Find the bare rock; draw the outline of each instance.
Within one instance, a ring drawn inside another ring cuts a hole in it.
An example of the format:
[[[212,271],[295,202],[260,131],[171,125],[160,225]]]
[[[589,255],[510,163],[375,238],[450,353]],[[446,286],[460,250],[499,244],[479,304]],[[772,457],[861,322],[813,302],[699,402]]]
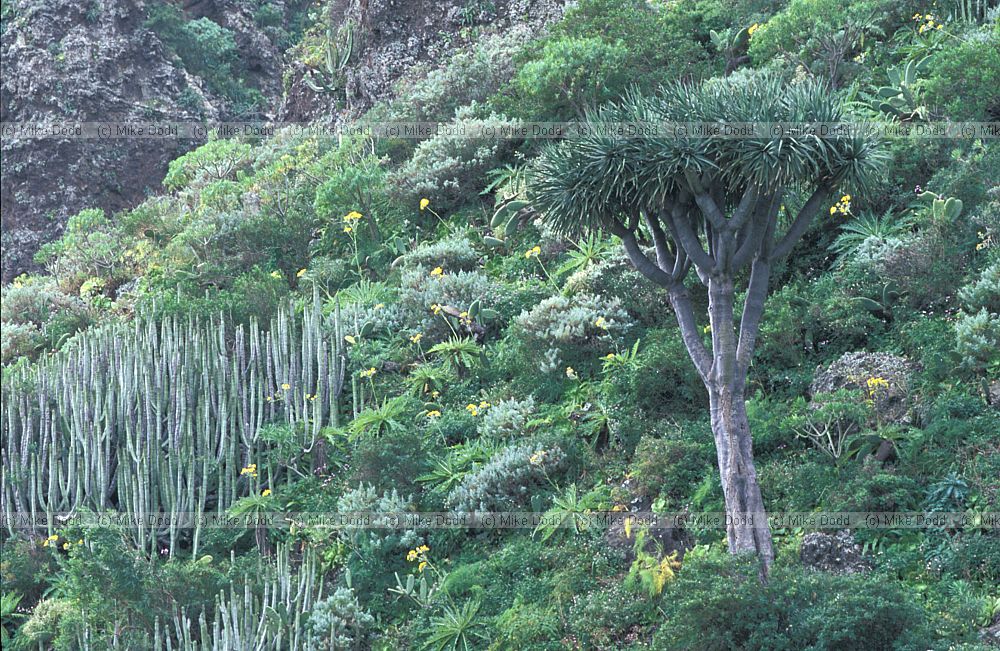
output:
[[[800,559],[805,567],[840,573],[852,573],[865,572],[871,569],[871,564],[862,554],[861,547],[856,542],[852,534],[846,530],[841,530],[834,534],[819,532],[810,533],[804,537],[800,551]]]
[[[871,400],[881,423],[909,424],[911,416],[911,402],[910,379],[915,369],[914,365],[902,357],[887,353],[854,352],[845,354],[825,369],[818,369],[809,391],[814,402],[821,402],[824,394],[844,389],[856,391],[860,400]]]

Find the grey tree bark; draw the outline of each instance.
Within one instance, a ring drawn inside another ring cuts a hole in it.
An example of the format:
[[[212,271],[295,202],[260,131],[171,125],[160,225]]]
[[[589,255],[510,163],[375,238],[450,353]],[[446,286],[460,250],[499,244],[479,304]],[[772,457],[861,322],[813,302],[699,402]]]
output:
[[[699,179],[690,178],[690,185],[699,191],[682,194],[675,206],[653,213],[642,211],[630,216],[627,223],[612,219],[606,225],[610,231],[621,238],[631,263],[644,276],[667,290],[685,346],[710,398],[711,423],[727,514],[727,538],[731,553],[754,552],[761,560],[761,578],[765,581],[774,557],[772,538],[754,463],[752,439],[746,408],[746,383],[763,313],[772,263],[790,252],[830,194],[830,186],[822,185],[810,196],[780,238],[775,236],[783,191],[747,187],[729,218],[722,213],[720,191],[701,190]],[[711,346],[705,346],[685,280],[692,267],[708,293]],[[736,274],[748,266],[750,271],[742,313],[737,322],[735,314]],[[646,254],[638,239],[644,235],[653,248],[653,258]]]

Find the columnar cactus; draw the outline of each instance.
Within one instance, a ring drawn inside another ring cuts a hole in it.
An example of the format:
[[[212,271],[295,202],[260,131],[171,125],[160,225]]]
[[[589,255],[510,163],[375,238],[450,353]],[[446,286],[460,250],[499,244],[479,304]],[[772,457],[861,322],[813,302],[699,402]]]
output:
[[[322,426],[337,423],[346,357],[337,313],[324,321],[318,294],[299,316],[289,303],[264,330],[256,323],[229,331],[223,318],[202,322],[174,317],[94,329],[56,355],[4,377],[2,388],[4,411],[0,498],[6,512],[47,516],[49,534],[56,525],[54,514],[85,509],[97,511],[117,510],[143,520],[148,513],[222,513],[241,495],[259,492],[263,477],[271,484],[283,470],[275,464],[250,472],[240,472],[264,457],[259,431],[266,422],[281,421],[300,427],[314,443]],[[180,548],[183,527],[171,526],[157,530],[139,527],[136,533],[140,546],[153,552],[166,545],[172,556]],[[200,530],[196,519],[191,546],[196,554]]]

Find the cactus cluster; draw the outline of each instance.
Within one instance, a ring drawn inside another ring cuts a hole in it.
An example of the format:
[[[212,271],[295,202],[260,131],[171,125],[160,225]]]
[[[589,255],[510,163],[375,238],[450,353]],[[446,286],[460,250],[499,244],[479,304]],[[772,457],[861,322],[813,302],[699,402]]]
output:
[[[223,513],[236,499],[288,480],[283,468],[275,461],[266,461],[260,431],[266,423],[284,422],[301,430],[304,447],[311,448],[325,425],[336,425],[347,360],[337,313],[325,320],[316,294],[299,316],[291,304],[282,308],[266,330],[254,322],[231,330],[223,317],[205,322],[177,317],[90,330],[60,352],[2,378],[3,437],[0,497],[4,511],[45,518],[49,535],[56,528],[55,513],[120,511],[144,522],[150,513]],[[195,517],[190,540],[181,540],[187,529],[174,523],[159,529],[137,527],[135,533],[139,547],[152,552],[167,546],[172,557],[186,543],[197,553],[201,522]]]
[[[278,549],[274,571],[264,578],[243,577],[242,585],[233,583],[218,595],[213,610],[191,613],[180,609],[174,613],[172,622],[164,624],[156,622],[153,638],[155,651],[175,648],[179,651],[211,651],[233,649],[251,649],[257,651],[286,650],[295,651],[316,648],[316,642],[306,626],[310,611],[322,600],[324,588],[315,554],[307,550],[297,567],[293,567],[293,559],[287,544]]]

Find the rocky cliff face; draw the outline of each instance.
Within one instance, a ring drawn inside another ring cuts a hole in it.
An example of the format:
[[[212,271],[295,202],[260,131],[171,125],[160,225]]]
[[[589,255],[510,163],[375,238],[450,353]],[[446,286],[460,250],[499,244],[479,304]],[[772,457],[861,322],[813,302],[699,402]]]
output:
[[[4,8],[2,40],[3,75],[0,84],[0,115],[5,123],[61,121],[176,121],[223,117],[231,103],[198,76],[190,73],[160,35],[146,26],[151,3],[134,0],[20,0]],[[32,267],[32,257],[41,244],[58,236],[67,218],[84,208],[97,206],[111,212],[136,205],[149,193],[158,190],[168,162],[198,143],[175,139],[149,139],[9,138],[4,134],[2,155],[2,282]],[[192,18],[207,17],[231,31],[248,73],[248,80],[273,107],[280,100],[281,54],[275,41],[254,23],[252,7],[258,3],[225,1],[188,3],[183,9]]]
[[[345,119],[359,115],[378,101],[391,98],[395,82],[419,64],[431,64],[474,42],[483,31],[500,31],[520,24],[536,31],[561,16],[564,0],[329,0],[320,4],[304,0],[184,0],[172,2],[133,0],[18,0],[4,5],[2,35],[3,76],[0,85],[0,116],[5,124],[62,120],[78,122],[137,122],[241,118],[227,77],[238,77],[238,90],[250,92],[259,105],[252,117],[274,117],[289,121]],[[4,133],[2,145],[2,282],[33,268],[33,256],[41,245],[59,236],[68,217],[85,208],[98,207],[110,212],[131,208],[159,189],[169,161],[200,143],[176,138],[99,140],[68,137],[13,138]],[[343,69],[337,71],[340,88],[336,93],[318,92],[307,83],[308,70],[317,64],[303,56],[305,48],[288,49],[298,37],[291,23],[307,27],[312,21],[314,50],[325,47],[327,32],[319,25],[331,25],[338,40],[350,32],[351,48]],[[150,21],[166,8],[198,28],[188,30],[189,41],[217,59],[206,65],[183,41],[176,43],[176,20]],[[232,64],[231,76],[218,74]]]
[[[346,46],[350,30],[351,55],[342,72],[339,92],[333,94],[317,93],[305,80],[309,67],[300,59],[289,63],[287,93],[280,113],[283,120],[306,121],[341,116],[356,116],[376,103],[392,97],[394,84],[418,65],[444,61],[449,54],[470,45],[485,31],[500,32],[520,25],[536,33],[562,16],[567,0],[333,0],[327,8],[329,22],[338,27],[333,37]]]

